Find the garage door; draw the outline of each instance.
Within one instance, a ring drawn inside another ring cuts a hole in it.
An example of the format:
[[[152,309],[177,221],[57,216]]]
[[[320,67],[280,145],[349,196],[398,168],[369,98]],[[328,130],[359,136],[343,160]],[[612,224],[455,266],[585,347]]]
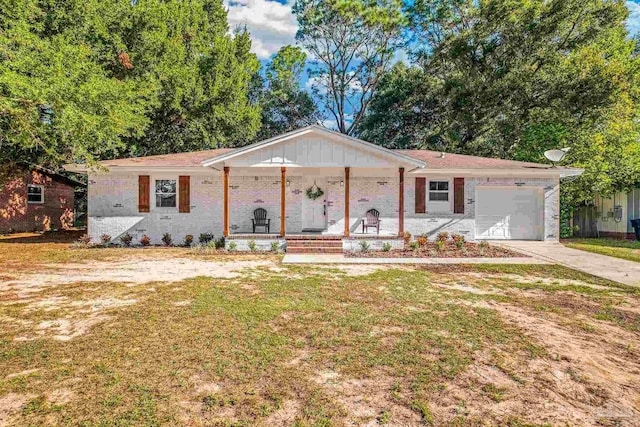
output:
[[[538,188],[522,187],[476,187],[476,200],[475,233],[476,239],[543,240],[543,199],[542,190]]]

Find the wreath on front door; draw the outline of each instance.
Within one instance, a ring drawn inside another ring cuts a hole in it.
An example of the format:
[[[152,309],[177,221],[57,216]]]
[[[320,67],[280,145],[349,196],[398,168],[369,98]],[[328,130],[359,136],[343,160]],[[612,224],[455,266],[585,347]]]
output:
[[[306,193],[307,197],[312,200],[316,200],[324,195],[324,191],[319,187],[317,186],[315,182],[314,182],[313,186],[307,188]]]

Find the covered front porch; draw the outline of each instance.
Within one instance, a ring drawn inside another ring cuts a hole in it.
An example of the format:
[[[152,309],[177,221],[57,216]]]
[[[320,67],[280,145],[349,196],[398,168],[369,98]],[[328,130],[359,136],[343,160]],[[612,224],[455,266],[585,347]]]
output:
[[[279,237],[312,239],[322,237],[351,237],[364,236],[396,237],[404,234],[404,168],[308,168],[298,167],[262,168],[230,167],[223,168],[224,174],[223,184],[224,188],[223,231],[225,237],[266,239]]]

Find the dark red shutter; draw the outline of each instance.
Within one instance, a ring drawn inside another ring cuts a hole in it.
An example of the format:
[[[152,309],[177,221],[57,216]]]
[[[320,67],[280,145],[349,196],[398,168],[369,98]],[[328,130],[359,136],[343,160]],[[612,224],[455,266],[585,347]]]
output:
[[[139,195],[138,208],[139,212],[150,212],[150,177],[141,175],[139,178]]]
[[[190,213],[190,176],[179,176],[179,213]]]
[[[464,195],[464,178],[454,178],[454,213],[464,214],[464,211],[465,200]]]
[[[426,213],[426,177],[415,177],[415,213]]]

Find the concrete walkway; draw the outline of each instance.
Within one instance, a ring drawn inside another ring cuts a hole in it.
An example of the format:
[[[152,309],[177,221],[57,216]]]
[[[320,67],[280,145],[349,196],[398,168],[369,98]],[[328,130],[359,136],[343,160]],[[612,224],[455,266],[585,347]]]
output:
[[[629,285],[640,286],[640,263],[565,247],[561,244],[556,242],[514,241],[494,243],[534,257],[564,266],[610,280]]]
[[[548,261],[536,258],[523,257],[503,258],[360,258],[346,257],[342,254],[286,254],[281,263],[288,264],[432,264],[430,265],[439,264],[548,264]]]

